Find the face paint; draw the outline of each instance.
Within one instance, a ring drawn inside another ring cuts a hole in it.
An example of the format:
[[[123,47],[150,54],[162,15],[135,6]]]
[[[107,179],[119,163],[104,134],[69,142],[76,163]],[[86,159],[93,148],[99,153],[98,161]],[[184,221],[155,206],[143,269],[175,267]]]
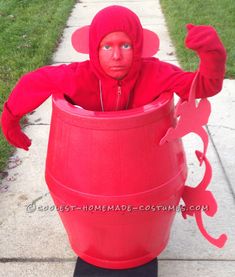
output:
[[[129,37],[123,32],[112,32],[103,38],[100,44],[99,49],[99,61],[102,68],[105,73],[109,76],[115,79],[120,80],[124,78],[127,74],[132,64],[133,56],[133,52],[132,43]]]

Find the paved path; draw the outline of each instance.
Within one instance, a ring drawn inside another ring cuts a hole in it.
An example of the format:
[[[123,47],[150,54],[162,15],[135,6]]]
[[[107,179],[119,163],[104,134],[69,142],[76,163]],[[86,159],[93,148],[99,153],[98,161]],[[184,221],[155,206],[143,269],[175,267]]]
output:
[[[35,113],[30,116],[30,126],[26,127],[26,132],[33,141],[29,152],[17,150],[16,155],[11,158],[8,171],[10,175],[2,182],[0,193],[1,198],[0,205],[0,276],[12,277],[17,276],[55,276],[66,277],[72,276],[76,258],[70,247],[60,219],[55,211],[40,211],[39,208],[53,205],[44,180],[44,171],[51,110],[51,103],[49,99]],[[193,277],[203,276],[212,277],[230,277],[235,276],[235,208],[234,200],[235,190],[235,161],[234,156],[235,126],[234,122],[235,114],[235,81],[225,80],[223,91],[211,100],[212,106],[212,113],[208,127],[211,139],[208,154],[214,170],[213,178],[210,187],[218,201],[219,209],[214,219],[205,218],[207,228],[215,237],[224,232],[228,234],[229,240],[224,249],[218,249],[212,246],[204,240],[199,232],[193,219],[184,221],[178,213],[172,229],[171,239],[166,250],[160,255],[159,270],[159,277],[178,276],[185,277],[189,275]],[[158,58],[177,64],[174,49],[168,35],[165,23],[158,0],[146,1],[137,0],[131,1],[83,0],[76,4],[64,32],[64,38],[54,56],[54,63],[66,63],[87,59],[87,55],[79,55],[72,48],[70,42],[71,33],[79,26],[90,23],[91,19],[99,9],[112,4],[119,4],[129,7],[138,14],[144,26],[158,33],[161,43]],[[187,151],[189,170],[188,184],[200,179],[203,169],[198,168],[193,151],[197,144],[197,149],[201,149],[201,145],[193,135],[185,139],[185,147]],[[29,212],[26,207],[34,201],[38,210]]]

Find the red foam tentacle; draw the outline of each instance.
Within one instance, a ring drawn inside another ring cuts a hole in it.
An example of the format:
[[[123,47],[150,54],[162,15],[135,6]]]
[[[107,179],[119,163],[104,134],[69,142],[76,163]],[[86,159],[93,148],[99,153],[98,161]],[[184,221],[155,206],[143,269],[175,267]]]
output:
[[[208,233],[205,229],[204,225],[203,224],[201,210],[199,213],[198,211],[195,215],[197,225],[202,235],[212,244],[220,248],[222,248],[227,240],[227,235],[225,234],[220,235],[219,238],[214,238],[210,235]]]
[[[205,164],[205,170],[203,178],[196,188],[200,189],[201,190],[206,190],[206,189],[210,183],[212,175],[212,168],[208,160],[204,154],[204,153],[201,152],[197,150],[195,152],[197,157],[199,161],[203,161]]]
[[[201,167],[202,163],[207,151],[208,145],[209,140],[208,135],[206,131],[203,127],[199,128],[193,132],[195,133],[200,137],[203,143],[203,156],[200,158],[199,163],[200,161],[200,165]]]

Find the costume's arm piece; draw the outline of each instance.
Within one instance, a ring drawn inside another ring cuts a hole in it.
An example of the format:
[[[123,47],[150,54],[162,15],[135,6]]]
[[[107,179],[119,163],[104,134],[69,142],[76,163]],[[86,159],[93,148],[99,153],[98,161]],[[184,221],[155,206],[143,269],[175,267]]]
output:
[[[170,127],[167,131],[164,137],[160,140],[160,145],[182,137],[191,132],[198,134],[202,139],[204,146],[203,152],[197,151],[196,149],[196,155],[199,162],[200,160],[200,166],[204,161],[205,165],[205,173],[200,183],[195,187],[185,186],[182,197],[185,203],[185,206],[182,212],[184,219],[188,215],[195,216],[198,227],[205,238],[210,242],[218,247],[223,247],[228,237],[224,233],[218,238],[212,238],[206,230],[203,224],[202,215],[202,207],[206,206],[209,210],[205,211],[207,215],[213,217],[217,209],[217,204],[211,192],[206,190],[211,180],[212,173],[212,169],[209,162],[206,157],[206,154],[208,142],[208,136],[203,126],[203,125],[207,124],[211,109],[209,99],[201,99],[197,106],[195,102],[195,95],[199,74],[198,72],[192,83],[188,100],[183,102],[181,100],[177,105],[175,113],[179,118],[175,127]],[[200,210],[196,210],[196,207],[201,207]]]
[[[198,86],[196,94],[196,98],[203,98],[213,96],[221,90],[225,72],[226,56],[226,51],[216,31],[213,27],[209,26],[197,26],[190,24],[187,25],[188,33],[185,40],[185,46],[197,53],[200,59],[199,71],[198,82]]]
[[[188,32],[185,41],[185,46],[196,52],[200,59],[199,69],[195,72],[185,72],[176,66],[161,62],[160,72],[158,72],[158,78],[161,78],[161,90],[162,92],[166,91],[175,92],[178,96],[184,100],[188,100],[191,84],[197,73],[197,79],[196,98],[206,98],[214,95],[221,91],[225,72],[226,56],[226,51],[214,28],[210,26],[194,26],[191,24],[187,24]]]
[[[53,93],[59,92],[60,83],[61,83],[66,65],[59,66],[46,66],[26,74],[21,78],[11,93],[7,101],[8,110],[9,109],[13,116],[19,116],[21,117],[37,108],[39,106]]]
[[[4,104],[3,110],[1,118],[1,124],[3,133],[9,143],[16,147],[22,148],[27,150],[31,143],[30,139],[21,131],[20,122],[21,117],[28,113],[32,111],[42,104],[51,94],[59,91],[55,84],[58,77],[59,79],[59,73],[63,69],[64,65],[56,67],[50,66],[46,66],[29,73],[28,73],[21,78],[11,93],[8,99]]]

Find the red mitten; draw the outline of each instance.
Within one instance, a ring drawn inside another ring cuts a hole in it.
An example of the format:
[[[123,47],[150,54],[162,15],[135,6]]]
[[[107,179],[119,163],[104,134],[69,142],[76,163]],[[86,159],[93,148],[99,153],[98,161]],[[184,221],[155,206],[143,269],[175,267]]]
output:
[[[31,145],[31,140],[21,131],[21,127],[19,122],[21,117],[19,116],[13,116],[7,106],[7,101],[4,105],[2,114],[1,119],[1,125],[3,133],[8,142],[14,146],[25,150],[29,150],[29,146]]]
[[[205,25],[196,26],[192,24],[188,24],[186,25],[188,32],[185,41],[185,46],[197,52],[199,56],[201,61],[200,66],[200,72],[204,75],[211,78],[223,78],[225,72],[226,52],[224,47],[215,29],[211,26],[203,26]]]
[[[192,24],[188,24],[186,25],[188,32],[185,41],[186,46],[191,49],[198,52],[199,53],[216,50],[224,48],[222,43],[215,29],[211,26],[207,26],[201,25],[197,26]]]

